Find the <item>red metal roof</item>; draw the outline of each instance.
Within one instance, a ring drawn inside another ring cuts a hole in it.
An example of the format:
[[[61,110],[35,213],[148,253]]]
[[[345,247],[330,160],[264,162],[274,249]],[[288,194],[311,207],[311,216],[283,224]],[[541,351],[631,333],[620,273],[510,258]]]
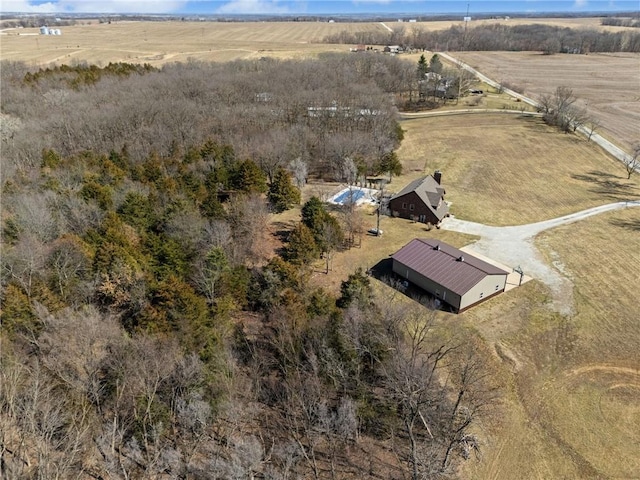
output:
[[[507,272],[456,248],[438,240],[430,239],[414,239],[393,255],[393,259],[459,295],[463,295],[485,277],[489,275],[507,275]]]

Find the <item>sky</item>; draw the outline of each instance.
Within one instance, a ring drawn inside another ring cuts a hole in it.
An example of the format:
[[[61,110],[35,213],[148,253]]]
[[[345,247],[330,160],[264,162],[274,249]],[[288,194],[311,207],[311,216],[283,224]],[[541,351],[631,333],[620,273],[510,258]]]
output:
[[[598,12],[640,11],[640,4],[638,0],[443,0],[334,0],[330,1],[312,0],[0,0],[0,12],[50,13],[130,13],[186,15],[205,14],[229,15],[234,14],[305,14],[309,15],[322,14],[354,14],[387,13],[429,15],[446,13],[465,14],[468,7],[470,17],[474,14],[489,13]]]

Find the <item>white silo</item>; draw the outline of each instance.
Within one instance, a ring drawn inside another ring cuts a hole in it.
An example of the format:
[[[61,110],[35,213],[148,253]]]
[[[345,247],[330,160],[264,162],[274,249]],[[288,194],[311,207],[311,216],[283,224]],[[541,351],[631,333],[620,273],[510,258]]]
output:
[[[48,27],[46,26],[41,26],[40,29],[40,34],[43,35],[48,35],[50,33]]]

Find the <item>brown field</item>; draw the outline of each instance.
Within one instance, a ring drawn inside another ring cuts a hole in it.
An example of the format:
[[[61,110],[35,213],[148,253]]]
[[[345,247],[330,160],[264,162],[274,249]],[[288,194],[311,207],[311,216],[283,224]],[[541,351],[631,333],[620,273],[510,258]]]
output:
[[[1,59],[20,60],[39,65],[85,61],[100,64],[121,61],[159,65],[169,62],[186,61],[190,59],[205,61],[225,61],[265,57],[303,58],[329,51],[348,51],[349,45],[334,45],[318,43],[326,36],[341,31],[355,31],[386,30],[379,23],[275,22],[241,22],[237,23],[197,22],[120,22],[109,24],[98,24],[63,27],[61,36],[24,35],[37,33],[38,29],[9,30],[2,36],[1,49]]]
[[[395,179],[390,188],[397,191],[409,180],[438,169],[443,171],[448,201],[452,202],[451,211],[457,217],[497,226],[530,223],[564,215],[602,204],[640,198],[640,188],[634,178],[627,182],[624,167],[594,144],[579,136],[562,134],[547,126],[538,118],[521,118],[517,115],[496,114],[484,115],[469,115],[406,120],[401,123],[406,137],[397,153],[403,162],[405,173],[402,179]]]
[[[464,467],[469,478],[511,479],[516,478],[639,478],[640,461],[635,451],[640,439],[640,361],[637,354],[640,348],[639,310],[637,300],[637,273],[640,268],[640,210],[636,207],[597,217],[546,232],[537,239],[537,245],[549,261],[560,261],[564,272],[573,281],[576,312],[573,317],[563,318],[547,310],[544,304],[546,288],[534,281],[479,308],[471,310],[455,321],[477,331],[479,336],[496,349],[496,361],[502,362],[505,375],[505,396],[501,418],[483,426],[484,434],[488,435],[482,462],[470,462]]]
[[[576,55],[556,55],[548,56],[535,52],[455,52],[455,56],[497,81],[505,81],[523,87],[525,95],[535,99],[545,93],[551,93],[559,86],[567,86],[573,89],[574,93],[579,99],[578,104],[585,107],[593,116],[599,119],[602,125],[598,132],[621,147],[629,150],[632,145],[640,142],[640,54],[625,53]]]
[[[623,27],[605,26],[601,25],[601,17],[569,18],[510,18],[509,20],[499,19],[474,19],[471,13],[472,19],[469,28],[480,25],[485,25],[502,24],[508,26],[539,24],[554,26],[562,28],[587,29],[594,29],[600,31],[629,31],[631,27]],[[412,28],[415,26],[423,29],[432,31],[448,29],[453,25],[463,25],[463,21],[432,21],[428,22],[418,22],[409,24],[404,22],[388,22],[387,25],[394,29],[401,28]]]

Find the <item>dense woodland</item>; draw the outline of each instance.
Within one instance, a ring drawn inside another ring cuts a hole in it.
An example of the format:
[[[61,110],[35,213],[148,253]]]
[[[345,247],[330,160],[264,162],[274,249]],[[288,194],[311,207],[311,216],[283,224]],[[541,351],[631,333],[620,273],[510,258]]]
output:
[[[346,55],[299,62],[267,60],[214,65],[196,63],[169,65],[161,69],[134,65],[78,66],[31,71],[21,64],[2,64],[2,228],[0,338],[0,477],[4,479],[52,478],[226,478],[448,478],[455,475],[461,460],[478,454],[483,440],[476,422],[495,408],[495,381],[479,358],[483,347],[438,329],[434,310],[393,301],[377,302],[367,272],[355,271],[342,284],[338,298],[310,284],[310,263],[356,244],[363,227],[354,208],[331,212],[315,196],[303,204],[300,221],[280,248],[269,230],[269,215],[300,203],[300,188],[309,176],[355,181],[363,173],[396,172],[400,168],[393,152],[401,140],[392,95],[401,90],[404,76],[416,77],[416,68],[389,57]]]
[[[480,25],[467,28],[462,25],[453,25],[448,30],[430,31],[418,27],[404,28],[394,28],[393,32],[384,31],[368,32],[350,32],[344,31],[326,38],[324,42],[375,45],[399,45],[409,49],[456,51],[470,50],[475,51],[542,51],[549,54],[560,53],[586,54],[592,52],[640,52],[640,33],[634,31],[622,32],[607,32],[590,29],[572,29],[539,24],[509,26],[497,23],[490,25]]]

